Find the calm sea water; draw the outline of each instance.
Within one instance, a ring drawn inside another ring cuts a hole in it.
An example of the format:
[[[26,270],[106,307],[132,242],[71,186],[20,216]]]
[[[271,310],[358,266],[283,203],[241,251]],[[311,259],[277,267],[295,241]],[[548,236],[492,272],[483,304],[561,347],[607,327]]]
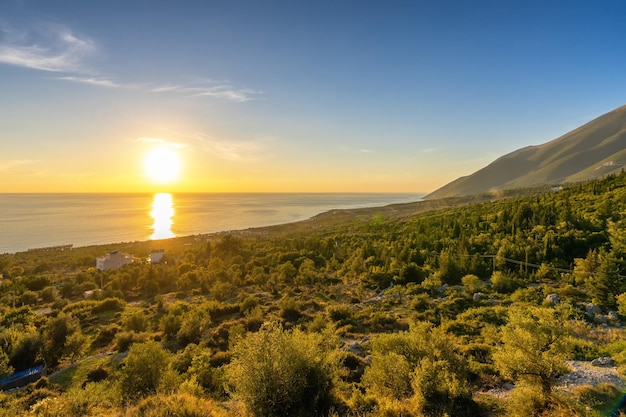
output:
[[[34,248],[68,244],[79,246],[164,238],[272,225],[303,220],[330,209],[381,206],[394,203],[420,201],[422,194],[317,194],[0,194],[0,253],[12,253]]]

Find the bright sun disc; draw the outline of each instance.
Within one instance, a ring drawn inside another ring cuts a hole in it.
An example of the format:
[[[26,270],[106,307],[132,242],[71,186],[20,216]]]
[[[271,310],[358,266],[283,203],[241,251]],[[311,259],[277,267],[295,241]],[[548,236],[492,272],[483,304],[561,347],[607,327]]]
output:
[[[145,171],[150,180],[156,183],[164,184],[173,182],[177,180],[180,172],[181,164],[179,154],[173,149],[166,147],[158,147],[150,150],[144,160],[144,165]]]

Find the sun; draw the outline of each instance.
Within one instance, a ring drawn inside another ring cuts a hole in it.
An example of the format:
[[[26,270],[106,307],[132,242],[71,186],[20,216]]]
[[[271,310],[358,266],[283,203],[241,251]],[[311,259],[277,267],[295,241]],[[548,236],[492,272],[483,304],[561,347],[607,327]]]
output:
[[[149,150],[144,159],[144,165],[145,173],[152,182],[159,184],[169,184],[177,181],[179,177],[181,166],[181,160],[178,152],[170,147],[160,146]]]

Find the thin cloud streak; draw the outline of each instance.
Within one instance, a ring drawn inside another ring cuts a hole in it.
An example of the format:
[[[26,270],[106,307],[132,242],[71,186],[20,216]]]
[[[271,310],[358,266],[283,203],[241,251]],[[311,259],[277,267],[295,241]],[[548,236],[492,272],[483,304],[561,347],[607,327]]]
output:
[[[79,83],[92,85],[100,87],[117,88],[129,88],[129,86],[125,86],[121,84],[115,82],[109,79],[101,78],[85,77],[68,76],[64,77],[56,77],[57,80],[69,81]]]
[[[272,138],[267,138],[244,141],[232,141],[213,138],[199,133],[199,135],[186,136],[199,142],[199,148],[203,151],[208,153],[219,159],[237,162],[247,162],[262,160],[268,149],[272,146],[273,142]]]
[[[188,95],[192,97],[200,97],[202,96],[238,102],[244,102],[258,99],[252,95],[257,95],[262,93],[248,89],[237,89],[228,84],[218,85],[209,87],[197,86],[187,86],[171,84],[158,85],[142,84],[129,84],[121,83],[105,78],[70,76],[56,77],[57,80],[86,84],[98,87],[132,90],[158,94],[171,94]]]

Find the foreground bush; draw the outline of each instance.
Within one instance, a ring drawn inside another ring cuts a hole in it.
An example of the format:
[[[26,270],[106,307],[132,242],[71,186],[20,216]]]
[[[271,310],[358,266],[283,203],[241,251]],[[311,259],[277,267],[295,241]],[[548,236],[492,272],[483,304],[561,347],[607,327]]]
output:
[[[333,372],[324,338],[318,334],[308,334],[299,330],[287,331],[277,324],[265,324],[258,333],[249,334],[239,341],[233,349],[232,362],[226,366],[226,378],[230,385],[234,397],[243,401],[254,416],[262,417],[294,416],[298,417],[327,415],[331,405],[331,384]]]

